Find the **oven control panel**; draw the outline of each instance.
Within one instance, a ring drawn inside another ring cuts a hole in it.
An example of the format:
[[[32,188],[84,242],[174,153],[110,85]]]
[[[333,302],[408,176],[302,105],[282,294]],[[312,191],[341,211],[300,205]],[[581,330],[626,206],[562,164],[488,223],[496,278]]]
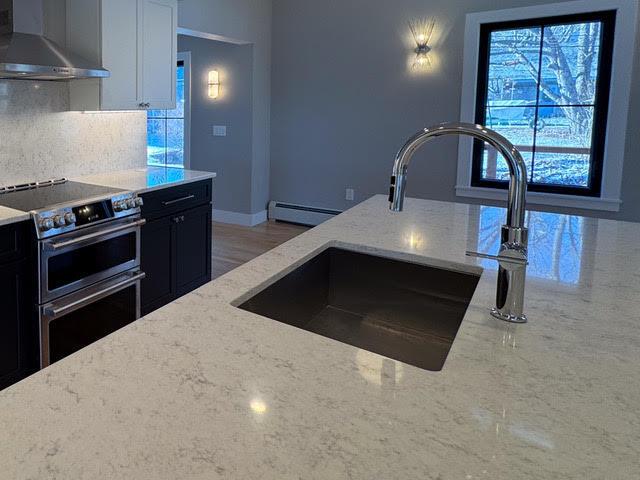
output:
[[[111,198],[95,200],[84,204],[65,206],[61,206],[56,209],[33,214],[38,238],[42,239],[70,232],[77,229],[103,223],[113,219],[121,218],[140,213],[144,200],[133,193],[124,193]]]

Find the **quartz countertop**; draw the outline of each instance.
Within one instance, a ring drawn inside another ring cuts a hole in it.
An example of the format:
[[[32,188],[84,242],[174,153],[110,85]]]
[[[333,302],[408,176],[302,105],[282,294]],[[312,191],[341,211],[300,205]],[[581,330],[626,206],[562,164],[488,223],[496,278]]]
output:
[[[168,187],[186,183],[190,183],[216,177],[216,173],[177,168],[153,167],[146,167],[144,168],[134,169],[90,175],[74,178],[73,180],[81,182],[88,183],[121,189],[138,193],[143,193]]]
[[[499,208],[407,199],[404,213],[389,213],[386,197],[378,195],[90,346],[0,393],[0,461],[2,478],[111,479],[473,479],[637,479],[640,461],[640,224],[529,212],[530,262],[526,299],[527,325],[501,323],[487,313],[495,297],[496,267],[492,262],[464,257],[467,249],[496,252],[505,211]],[[330,245],[443,267],[485,269],[442,372],[426,371],[241,310],[234,306]]]
[[[26,212],[21,211],[6,207],[0,206],[0,226],[6,225],[19,222],[30,218],[30,214]]]

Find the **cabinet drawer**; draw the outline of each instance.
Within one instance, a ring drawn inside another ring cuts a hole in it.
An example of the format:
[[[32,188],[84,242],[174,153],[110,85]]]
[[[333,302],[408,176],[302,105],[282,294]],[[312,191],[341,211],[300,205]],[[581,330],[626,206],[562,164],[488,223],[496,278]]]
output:
[[[212,197],[212,180],[203,180],[205,181],[196,182],[160,190],[141,195],[144,200],[144,205],[142,211],[143,216],[148,220],[169,215],[184,210],[202,205],[211,203]]]
[[[0,264],[3,264],[26,257],[28,250],[28,229],[31,224],[31,221],[27,221],[0,227]]]

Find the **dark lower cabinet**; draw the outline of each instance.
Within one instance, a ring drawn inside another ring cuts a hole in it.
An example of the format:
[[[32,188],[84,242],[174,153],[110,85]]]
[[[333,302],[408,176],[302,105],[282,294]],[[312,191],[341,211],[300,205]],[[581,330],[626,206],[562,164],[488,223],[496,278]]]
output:
[[[141,267],[146,276],[141,285],[141,308],[143,316],[186,294],[211,280],[211,253],[212,231],[211,180],[207,183],[199,182],[194,184],[167,189],[143,196],[146,205],[153,206],[151,211],[143,209],[143,215],[148,221],[142,228],[141,251]],[[176,206],[183,202],[191,208],[177,211]],[[164,215],[160,205],[166,205],[169,215]],[[199,200],[200,206],[193,206],[193,197]],[[203,190],[209,193],[204,195]]]
[[[151,221],[142,227],[141,244],[141,269],[147,275],[141,283],[141,313],[145,315],[173,300],[176,296],[175,292],[174,257],[172,235],[173,227],[172,218],[166,217]]]
[[[176,268],[175,273],[177,295],[183,295],[211,280],[212,216],[212,209],[208,205],[185,212],[179,216],[178,222],[174,224],[174,233]]]
[[[27,256],[21,260],[14,261],[9,263],[0,263],[0,297],[2,308],[0,315],[0,389],[5,388],[36,371],[37,365],[38,334],[36,326],[31,262]],[[14,238],[16,228],[23,228],[20,225],[0,228],[0,237],[4,238],[0,243],[6,244],[6,237]]]

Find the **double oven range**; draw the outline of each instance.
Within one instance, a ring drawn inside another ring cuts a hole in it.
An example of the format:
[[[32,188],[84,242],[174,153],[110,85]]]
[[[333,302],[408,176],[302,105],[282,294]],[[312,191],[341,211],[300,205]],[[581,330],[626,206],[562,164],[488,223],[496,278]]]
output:
[[[30,212],[34,224],[33,247],[37,263],[37,306],[40,336],[40,367],[45,367],[140,318],[140,282],[145,276],[140,270],[140,242],[141,226],[146,222],[141,217],[142,199],[133,193],[61,179],[0,189],[0,205]]]

